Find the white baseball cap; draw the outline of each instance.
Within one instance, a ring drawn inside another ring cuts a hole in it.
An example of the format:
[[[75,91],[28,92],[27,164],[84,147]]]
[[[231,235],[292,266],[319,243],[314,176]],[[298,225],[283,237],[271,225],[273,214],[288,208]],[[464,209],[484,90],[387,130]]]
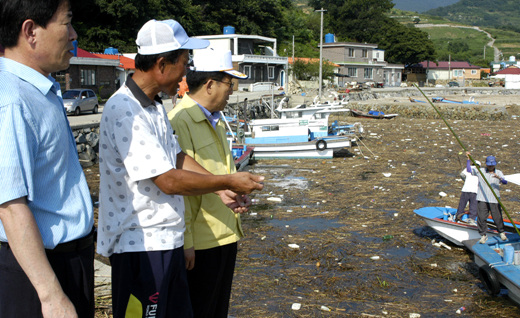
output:
[[[244,79],[248,78],[247,75],[237,71],[233,69],[231,51],[218,49],[208,48],[209,49],[199,50],[194,52],[193,63],[194,63],[195,71],[200,72],[224,72],[235,78]]]
[[[138,48],[138,53],[142,55],[153,55],[181,49],[201,49],[205,48],[209,45],[209,41],[201,39],[193,38],[188,37],[187,33],[177,21],[171,19],[159,21],[152,19],[143,25],[138,33],[136,41]]]

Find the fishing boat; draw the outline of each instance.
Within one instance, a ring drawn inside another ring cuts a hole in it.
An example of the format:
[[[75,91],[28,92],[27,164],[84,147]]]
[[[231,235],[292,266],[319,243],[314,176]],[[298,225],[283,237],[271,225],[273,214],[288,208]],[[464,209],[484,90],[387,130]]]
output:
[[[462,104],[479,104],[479,103],[475,101],[473,96],[471,96],[468,101],[462,100],[464,101],[459,101],[455,100],[447,99],[443,97],[434,97],[432,98],[432,102],[437,103],[443,103]]]
[[[503,241],[498,237],[492,237],[484,244],[479,243],[477,239],[465,241],[464,244],[474,255],[474,262],[479,268],[479,275],[486,289],[490,295],[495,296],[500,293],[502,286],[506,288],[508,297],[518,305],[520,305],[520,237],[515,234],[508,234],[508,241]]]
[[[463,241],[474,239],[480,239],[477,226],[464,222],[458,222],[455,220],[455,216],[457,209],[445,207],[425,207],[414,210],[414,213],[423,219],[427,225],[433,229],[440,235],[459,247],[464,245]],[[487,236],[491,238],[500,234],[495,229],[488,229]]]
[[[398,114],[385,114],[382,112],[378,111],[374,111],[372,110],[368,112],[363,112],[363,111],[351,109],[350,111],[352,115],[352,116],[357,117],[367,118],[380,119],[392,119],[398,116]]]
[[[254,159],[273,159],[282,158],[289,159],[312,158],[333,158],[334,151],[353,146],[352,142],[356,140],[358,135],[363,133],[363,128],[360,123],[340,126],[336,122],[328,126],[329,116],[334,113],[343,113],[348,110],[343,109],[341,105],[317,105],[310,107],[298,106],[293,108],[285,109],[278,108],[279,118],[251,120],[248,124],[249,131],[245,133],[244,143],[255,148]]]
[[[311,126],[308,120],[298,119],[262,119],[250,121],[249,125],[250,131],[245,133],[245,144],[254,147],[254,159],[277,159],[282,158],[289,159],[332,158],[335,150],[351,147],[352,143],[353,135],[328,135],[328,126],[326,125],[319,127],[317,125]],[[316,128],[315,133],[310,132],[312,127]]]

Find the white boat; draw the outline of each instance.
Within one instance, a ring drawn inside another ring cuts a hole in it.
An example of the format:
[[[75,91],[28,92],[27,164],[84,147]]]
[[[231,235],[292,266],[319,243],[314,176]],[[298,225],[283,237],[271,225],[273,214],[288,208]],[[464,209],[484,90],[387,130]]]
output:
[[[299,158],[332,158],[334,151],[351,146],[356,137],[356,133],[361,133],[363,128],[360,124],[341,126],[341,133],[331,128],[328,124],[330,114],[340,112],[348,112],[348,109],[339,109],[343,106],[323,106],[303,107],[301,105],[294,108],[286,109],[277,108],[280,118],[268,119],[258,119],[252,120],[248,123],[249,131],[245,133],[245,144],[255,148],[254,159]]]
[[[414,210],[415,214],[424,219],[425,223],[438,233],[440,235],[456,245],[463,246],[465,240],[479,239],[480,237],[477,226],[462,222],[456,222],[455,219],[456,209],[443,207],[425,207]],[[488,228],[487,236],[492,237],[500,234],[496,231]]]
[[[292,108],[283,108],[283,104],[287,102],[288,98],[286,97],[281,101],[276,109],[280,120],[289,119],[293,119],[306,120],[309,127],[311,139],[328,136],[330,132],[328,128],[328,122],[330,114],[350,114],[350,109],[344,108],[344,105],[340,103],[332,103],[316,104],[314,103],[310,105],[302,104],[296,106]]]

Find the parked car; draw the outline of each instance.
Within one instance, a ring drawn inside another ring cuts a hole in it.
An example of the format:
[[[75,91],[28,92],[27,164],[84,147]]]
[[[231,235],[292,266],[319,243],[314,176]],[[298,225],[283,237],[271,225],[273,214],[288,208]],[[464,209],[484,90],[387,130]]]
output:
[[[448,86],[451,87],[458,87],[460,86],[458,82],[454,81],[450,81],[452,82],[448,82]]]
[[[71,89],[64,92],[62,96],[65,108],[67,113],[71,113],[77,116],[81,114],[79,113],[90,111],[95,115],[98,111],[98,99],[96,95],[93,90],[89,89]]]

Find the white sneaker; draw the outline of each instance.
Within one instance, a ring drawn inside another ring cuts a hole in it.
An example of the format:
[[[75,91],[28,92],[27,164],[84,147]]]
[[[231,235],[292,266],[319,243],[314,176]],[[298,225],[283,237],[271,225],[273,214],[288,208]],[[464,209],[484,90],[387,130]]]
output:
[[[507,239],[507,237],[503,231],[501,234],[500,232],[500,237],[502,241],[506,241]]]
[[[479,241],[480,245],[481,244],[487,243],[486,242],[488,239],[486,234],[482,235],[480,240]]]
[[[475,220],[470,218],[468,218],[467,223],[470,225],[476,226],[477,224]]]

